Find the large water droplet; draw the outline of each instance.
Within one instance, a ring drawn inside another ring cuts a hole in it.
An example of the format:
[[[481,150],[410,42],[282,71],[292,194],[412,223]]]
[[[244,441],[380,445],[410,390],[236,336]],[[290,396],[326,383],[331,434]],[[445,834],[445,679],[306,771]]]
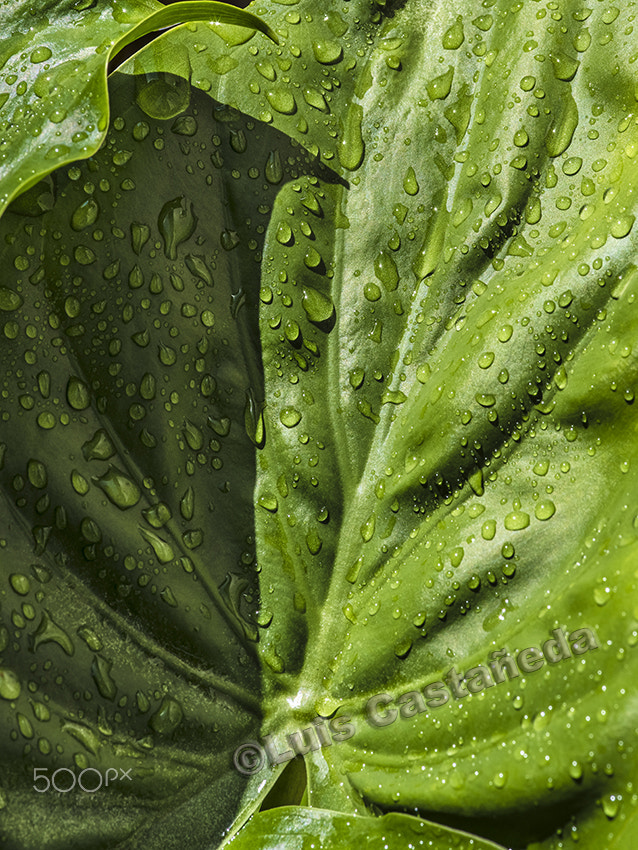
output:
[[[311,322],[319,324],[329,321],[333,316],[335,308],[332,299],[327,295],[319,291],[312,287],[306,286],[303,290],[302,306],[308,317]]]
[[[177,247],[192,236],[198,220],[193,211],[193,206],[183,195],[164,204],[158,217],[158,224],[159,230],[164,240],[164,248],[167,258],[173,260],[177,258]]]
[[[94,483],[98,485],[114,505],[123,510],[133,507],[138,503],[141,497],[141,492],[136,483],[115,467],[110,464],[108,471],[98,478],[93,479]]]
[[[343,167],[351,171],[358,169],[364,159],[365,147],[362,135],[363,107],[358,104],[351,104],[339,145],[338,152],[340,162]]]

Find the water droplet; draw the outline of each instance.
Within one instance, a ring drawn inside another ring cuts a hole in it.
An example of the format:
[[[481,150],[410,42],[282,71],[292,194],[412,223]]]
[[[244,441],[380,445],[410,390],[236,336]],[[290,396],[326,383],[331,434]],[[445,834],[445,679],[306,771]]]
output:
[[[266,164],[264,172],[267,181],[274,185],[280,183],[283,178],[283,170],[280,153],[278,149],[270,152]]]
[[[75,468],[71,472],[71,484],[74,490],[80,495],[86,495],[90,488],[89,482]]]
[[[336,41],[330,40],[314,41],[312,47],[315,58],[320,64],[334,64],[341,60],[343,53],[342,46]]]
[[[164,240],[164,249],[166,257],[173,260],[177,258],[177,247],[192,236],[198,220],[193,211],[193,206],[183,195],[164,204],[158,217],[158,225],[160,233]]]
[[[189,80],[179,76],[162,72],[157,72],[147,76],[141,75],[135,77],[138,88],[136,100],[141,109],[151,118],[165,120],[178,116],[188,108],[190,101],[190,92],[191,88]]]
[[[635,215],[627,213],[619,216],[612,222],[610,229],[611,236],[617,239],[623,238],[629,234],[633,227],[635,220]]]
[[[293,235],[292,230],[290,226],[287,222],[282,220],[279,224],[276,234],[276,239],[279,243],[284,245],[288,245],[292,244],[293,239]]]
[[[555,77],[559,80],[568,82],[573,79],[580,65],[580,61],[573,58],[562,52],[558,52],[550,55],[554,70]]]
[[[85,460],[107,460],[115,454],[116,450],[107,432],[103,429],[99,429],[95,433],[92,438],[82,445],[82,453]]]
[[[488,520],[483,523],[481,531],[482,537],[486,540],[490,540],[494,539],[496,532],[496,520]]]
[[[98,218],[99,212],[99,208],[97,203],[93,197],[90,197],[74,210],[71,220],[71,225],[74,230],[79,232],[85,228],[94,224]]]
[[[79,378],[75,376],[71,376],[68,380],[66,394],[67,400],[70,406],[76,410],[83,410],[90,406],[90,395],[88,386]]]
[[[537,502],[535,506],[535,515],[538,520],[548,520],[555,514],[556,508],[553,502],[548,499],[542,499]]]
[[[265,442],[265,425],[263,411],[263,404],[258,403],[252,389],[246,390],[246,401],[244,411],[244,421],[246,433],[253,444],[258,448],[262,448]]]
[[[292,114],[296,112],[296,102],[292,92],[284,89],[277,89],[266,92],[266,97],[271,106],[279,113],[287,115]]]
[[[306,534],[306,544],[309,551],[312,555],[318,554],[322,546],[322,541],[316,530],[312,529]]]
[[[113,700],[117,692],[117,688],[111,676],[112,662],[99,655],[95,655],[91,667],[91,674],[101,696],[106,699]]]
[[[193,116],[187,115],[179,115],[171,127],[172,132],[178,135],[189,136],[193,136],[197,133],[198,129],[197,121]]]
[[[504,343],[510,340],[513,334],[513,325],[505,324],[498,332],[497,337],[500,342]]]
[[[294,407],[284,407],[280,413],[280,420],[285,427],[291,428],[297,425],[301,419],[301,413]]]
[[[381,400],[381,404],[385,404],[389,403],[394,404],[402,404],[407,400],[407,396],[403,392],[399,390],[386,390],[383,394]]]
[[[505,516],[504,523],[505,528],[510,531],[515,531],[522,530],[528,527],[530,523],[530,515],[524,512],[519,510],[510,513]]]
[[[23,303],[23,299],[17,292],[0,285],[0,309],[7,312],[17,310]]]
[[[303,95],[306,102],[312,107],[320,111],[325,113],[329,112],[329,108],[323,93],[312,87],[306,87],[303,91]]]
[[[167,563],[173,560],[174,554],[170,545],[164,540],[153,532],[139,526],[139,531],[142,536],[152,547],[160,563]]]
[[[322,258],[318,251],[313,247],[309,246],[306,251],[304,258],[304,263],[308,269],[317,269],[321,266],[322,262]]]
[[[21,684],[19,679],[14,672],[6,668],[0,668],[0,698],[8,700],[14,700],[18,698],[21,692]]]
[[[182,720],[183,716],[183,711],[179,702],[169,696],[165,696],[159,708],[156,713],[152,715],[149,721],[149,725],[154,732],[163,735],[169,735],[175,730]]]
[[[43,611],[39,625],[33,636],[32,647],[35,652],[42,643],[52,642],[57,643],[67,655],[71,656],[74,654],[75,648],[71,639],[67,632],[55,623],[49,611]]]
[[[266,493],[261,495],[258,499],[258,504],[263,508],[268,511],[273,513],[277,511],[278,507],[278,502],[277,498],[274,494],[270,493]]]
[[[570,764],[569,769],[569,773],[570,777],[576,781],[578,781],[582,778],[583,774],[583,767],[581,763],[577,760],[573,760]]]
[[[360,529],[361,536],[364,543],[369,542],[372,538],[374,534],[376,525],[376,517],[373,512],[363,524]]]
[[[364,287],[364,295],[367,300],[373,302],[378,301],[381,297],[381,290],[378,285],[373,282],[368,282]]]
[[[137,222],[133,222],[131,225],[131,241],[134,252],[139,255],[143,247],[150,237],[150,229],[147,225]]]
[[[579,117],[576,103],[570,92],[566,92],[565,96],[560,100],[560,111],[554,118],[549,126],[545,141],[547,150],[551,157],[556,157],[563,153],[570,145],[575,131],[578,124]]]
[[[454,24],[444,33],[442,40],[442,45],[444,49],[451,50],[458,49],[462,44],[464,40],[464,32],[462,18],[459,14]]]
[[[454,73],[454,66],[449,66],[446,72],[436,77],[426,84],[426,89],[431,100],[443,99],[448,96],[451,89]]]
[[[383,249],[376,257],[374,261],[374,271],[376,276],[383,284],[387,291],[396,291],[399,281],[399,275],[395,261],[391,254]]]
[[[43,62],[47,60],[52,57],[52,51],[47,46],[42,46],[37,48],[32,52],[30,56],[30,60],[33,64],[37,64]]]
[[[108,471],[98,478],[94,478],[93,482],[99,486],[111,502],[123,511],[136,505],[139,501],[141,497],[141,492],[138,486],[122,472],[112,465],[109,465]]]
[[[306,286],[303,290],[302,306],[308,317],[311,322],[319,324],[329,321],[334,316],[334,305],[332,299],[327,295],[312,287]]]
[[[161,502],[154,506],[142,510],[142,514],[148,523],[154,528],[158,529],[162,527],[171,519],[172,515],[170,508],[165,503]]]
[[[363,160],[365,152],[365,146],[362,133],[363,109],[361,105],[352,103],[348,111],[346,123],[340,140],[338,152],[340,162],[343,167],[351,171],[358,169]]]
[[[189,487],[185,492],[180,501],[180,513],[185,520],[189,521],[193,518],[194,512],[194,492],[192,487]]]
[[[32,459],[28,461],[27,470],[28,479],[34,488],[42,489],[47,486],[47,471],[45,465],[38,461]]]

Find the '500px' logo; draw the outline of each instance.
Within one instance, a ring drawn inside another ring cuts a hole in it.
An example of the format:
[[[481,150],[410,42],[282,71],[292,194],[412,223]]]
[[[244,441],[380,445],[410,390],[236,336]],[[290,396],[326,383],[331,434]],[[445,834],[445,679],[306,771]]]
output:
[[[69,768],[62,767],[53,771],[49,778],[49,768],[34,768],[33,775],[34,782],[33,786],[34,790],[40,793],[44,793],[52,789],[61,793],[71,792],[77,785],[83,792],[93,793],[115,781],[127,780],[132,781],[131,768],[127,770],[113,768],[109,768],[103,773],[95,768],[85,768],[76,775],[75,771]]]

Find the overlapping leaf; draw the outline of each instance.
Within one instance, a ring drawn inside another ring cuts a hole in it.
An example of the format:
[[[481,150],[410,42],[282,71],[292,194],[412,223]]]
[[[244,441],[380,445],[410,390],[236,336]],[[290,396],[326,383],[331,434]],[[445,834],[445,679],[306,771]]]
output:
[[[84,510],[99,527],[87,549],[124,563],[134,544],[132,517],[153,487],[174,518],[189,478],[196,503],[212,500],[202,417],[233,422],[235,474],[219,529],[234,538],[236,504],[250,517],[254,506],[259,588],[221,577],[227,562],[201,523],[206,559],[193,558],[190,525],[145,530],[146,558],[184,557],[217,604],[207,643],[187,639],[195,622],[180,598],[162,636],[146,590],[109,595],[109,580],[76,558],[75,573],[137,637],[170,644],[170,659],[194,652],[199,670],[212,658],[230,696],[251,710],[216,740],[177,739],[180,759],[202,753],[198,777],[219,771],[230,785],[232,750],[247,736],[273,735],[279,744],[319,719],[348,714],[354,734],[306,753],[308,808],[274,808],[257,816],[234,843],[303,847],[309,840],[340,841],[346,821],[354,842],[375,829],[389,845],[424,829],[433,846],[478,846],[477,841],[547,850],[578,839],[585,846],[631,847],[635,834],[635,604],[636,197],[638,140],[631,5],[588,10],[573,3],[525,4],[328,3],[319,15],[310,0],[256,9],[279,35],[279,47],[227,31],[225,44],[206,27],[182,28],[162,37],[126,67],[137,75],[122,88],[148,115],[118,114],[111,141],[88,171],[51,184],[57,230],[15,219],[7,257],[17,270],[2,293],[9,311],[9,339],[36,339],[52,304],[68,338],[57,384],[79,377],[66,398],[72,427],[83,427],[72,393],[95,394],[97,426],[120,433],[121,449],[91,485],[104,504],[84,507],[67,487],[55,505],[36,501],[38,461],[38,417],[51,402],[32,399],[41,366],[8,344],[10,420],[20,424],[17,456],[8,447],[3,475],[25,528],[51,528],[52,552],[75,551],[63,528],[35,520],[38,509],[72,505],[81,535]],[[512,679],[418,712],[425,687],[488,662],[492,650],[540,647],[559,627],[568,635],[584,626],[595,632],[598,648]],[[199,321],[210,344],[199,360],[223,350],[214,391],[173,386],[170,369],[196,373],[194,328]],[[238,811],[237,826],[255,809],[278,770],[264,771],[220,813],[218,828]],[[241,676],[222,644],[253,637],[262,668]],[[63,446],[81,444],[60,418],[46,433],[61,481],[69,471]],[[369,723],[366,701],[380,693],[396,718],[383,727]],[[179,180],[157,189],[152,216],[143,206],[159,168]],[[140,498],[130,511],[117,514],[108,491]],[[191,465],[161,440],[179,428]],[[202,93],[167,75],[183,64]],[[202,727],[219,724],[217,711],[201,701]],[[249,117],[217,110],[212,138],[208,115],[220,101]],[[231,690],[231,678],[259,698],[258,706]],[[103,307],[95,281],[102,275],[111,293]],[[157,422],[150,445],[143,422],[150,412]],[[136,798],[124,831],[141,822]],[[76,215],[80,238],[60,227]],[[416,816],[365,819],[398,809]],[[191,302],[173,280],[195,287]],[[413,717],[398,714],[412,700]]]
[[[3,6],[1,20],[0,69],[0,214],[9,202],[56,168],[94,153],[103,141],[108,124],[107,64],[115,54],[143,35],[187,21],[207,20],[237,27],[252,27],[268,32],[268,28],[254,15],[222,3],[205,0],[177,3],[167,8],[155,0],[136,0],[124,3],[119,0],[41,0],[37,3],[19,0]]]

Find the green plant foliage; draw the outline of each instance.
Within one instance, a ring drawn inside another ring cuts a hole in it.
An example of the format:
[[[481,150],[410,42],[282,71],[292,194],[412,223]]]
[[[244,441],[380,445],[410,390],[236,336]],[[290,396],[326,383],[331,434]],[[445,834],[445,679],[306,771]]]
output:
[[[1,8],[3,37],[0,52],[0,214],[10,201],[56,168],[94,153],[103,141],[108,122],[107,64],[118,52],[141,36],[187,21],[201,20],[242,27],[253,27],[271,34],[260,20],[249,13],[212,0],[176,3],[167,8],[155,0],[46,0],[6,0]]]
[[[1,652],[0,707],[8,765],[1,779],[0,837],[12,848],[287,848],[363,846],[553,850],[575,846],[631,850],[636,841],[636,646],[638,642],[636,472],[638,94],[633,2],[590,8],[571,2],[331,2],[266,0],[251,7],[280,43],[247,29],[189,23],[157,38],[109,79],[111,122],[99,151],[50,174],[16,199],[2,218],[0,305]],[[134,779],[91,794],[46,795],[33,791],[33,769],[132,768]],[[501,677],[492,654],[501,649],[519,662]]]

